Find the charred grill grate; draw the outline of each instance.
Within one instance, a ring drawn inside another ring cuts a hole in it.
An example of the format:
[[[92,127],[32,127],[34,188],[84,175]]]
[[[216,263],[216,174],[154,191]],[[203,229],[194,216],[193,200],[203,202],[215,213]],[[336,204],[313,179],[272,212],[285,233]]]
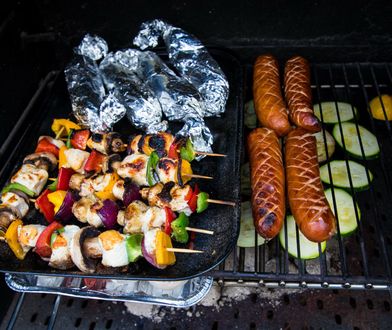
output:
[[[349,173],[348,161],[353,160],[362,164],[374,174],[372,183],[368,172],[366,179],[371,187],[366,191],[355,191],[350,177],[350,193],[360,209],[361,219],[359,221],[359,212],[355,210],[358,227],[355,233],[347,237],[342,236],[338,224],[337,235],[328,242],[326,250],[319,258],[307,261],[293,258],[281,246],[277,238],[256,248],[236,248],[228,259],[217,269],[212,274],[224,284],[231,280],[244,281],[257,281],[261,286],[278,287],[345,288],[360,289],[364,288],[385,289],[391,285],[391,258],[390,251],[392,244],[392,214],[390,206],[392,199],[391,183],[392,165],[392,132],[390,122],[377,120],[372,117],[368,103],[375,97],[379,97],[386,119],[385,107],[381,98],[382,94],[392,93],[392,69],[389,63],[355,63],[335,64],[316,64],[312,66],[312,87],[314,103],[330,101],[339,109],[339,102],[345,102],[350,104],[358,110],[358,115],[354,121],[357,132],[359,132],[358,125],[364,126],[376,136],[381,150],[379,157],[375,159],[365,159],[362,139],[360,137],[360,144],[363,160],[352,158],[337,145],[335,153],[330,157],[327,152],[327,162],[337,159],[344,160]],[[301,252],[298,237],[298,228],[296,228],[296,240],[298,256]],[[248,66],[248,86],[251,86],[252,68]],[[333,208],[336,215],[336,197],[332,186]],[[338,112],[339,128],[342,135],[342,125]],[[251,99],[251,87],[248,91],[248,99]],[[331,127],[324,125],[325,130],[331,131]],[[287,223],[285,239],[287,247]],[[331,168],[328,164],[329,175],[331,176]],[[326,138],[324,133],[324,142],[326,148]],[[321,106],[321,117],[324,112]],[[321,253],[321,244],[318,249]]]
[[[90,300],[67,297],[56,297],[44,294],[28,294],[24,295],[23,303],[17,311],[17,317],[10,323],[10,314],[4,320],[1,328],[16,329],[126,329],[154,329],[158,328],[167,329],[242,329],[331,329],[390,329],[391,309],[391,300],[388,292],[382,291],[318,290],[299,291],[275,289],[263,289],[264,295],[255,292],[244,300],[236,301],[220,306],[219,310],[206,306],[197,305],[187,309],[178,309],[174,311],[167,307],[160,307],[155,320],[128,313],[125,306],[121,303],[98,300]],[[267,293],[274,297],[279,290],[282,294],[272,299],[265,297]],[[224,289],[222,295],[223,299],[225,295]],[[15,299],[14,305],[19,300]]]

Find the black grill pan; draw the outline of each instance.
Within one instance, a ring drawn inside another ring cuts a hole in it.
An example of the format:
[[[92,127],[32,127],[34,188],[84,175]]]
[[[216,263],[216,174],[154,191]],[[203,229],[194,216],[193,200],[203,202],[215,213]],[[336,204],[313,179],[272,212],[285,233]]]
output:
[[[225,112],[220,118],[208,118],[206,121],[214,136],[214,151],[228,155],[224,158],[208,157],[199,162],[192,162],[193,171],[199,174],[213,176],[215,180],[198,180],[200,189],[209,193],[213,198],[239,202],[240,195],[239,186],[239,172],[242,143],[243,71],[237,59],[225,50],[217,49],[211,49],[211,54],[218,62],[228,78],[230,86],[230,93]],[[202,254],[176,254],[176,264],[163,270],[156,269],[143,260],[129,266],[126,272],[102,267],[98,272],[89,277],[144,279],[162,280],[167,279],[183,279],[197,276],[214,268],[228,255],[235,245],[239,231],[239,221],[240,215],[239,204],[235,207],[210,204],[209,208],[201,214],[195,214],[190,217],[190,223],[192,227],[202,228],[215,231],[213,235],[196,234],[194,241],[194,249],[206,251]],[[71,106],[63,74],[60,74],[56,80],[46,102],[35,111],[34,116],[26,131],[16,133],[17,138],[13,142],[16,147],[15,152],[5,162],[1,170],[0,187],[4,186],[12,174],[18,169],[26,155],[33,152],[36,146],[37,140],[40,135],[51,135],[50,125],[54,118],[69,117],[71,110]],[[30,251],[24,261],[17,261],[7,246],[3,241],[0,246],[0,272],[50,275],[59,276],[89,276],[79,271],[75,268],[67,271],[58,270],[51,268],[34,253]],[[45,219],[30,205],[30,211],[24,220],[25,223],[39,223],[46,224]],[[127,120],[123,119],[113,129],[127,136],[136,132]],[[171,131],[176,132],[182,127],[182,123],[175,123],[170,126]],[[81,227],[80,222],[74,222]]]

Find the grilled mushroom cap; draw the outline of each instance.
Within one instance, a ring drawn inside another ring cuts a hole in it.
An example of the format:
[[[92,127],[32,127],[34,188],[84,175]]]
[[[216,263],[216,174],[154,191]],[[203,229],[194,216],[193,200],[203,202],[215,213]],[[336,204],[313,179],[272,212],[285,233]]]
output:
[[[97,260],[94,260],[94,258],[98,258],[102,255],[97,238],[100,233],[98,230],[91,226],[89,226],[81,229],[75,234],[72,240],[70,249],[72,261],[78,268],[80,270],[85,273],[94,273],[96,269],[97,264]]]
[[[107,157],[106,158],[103,164],[103,165],[102,169],[103,173],[109,173],[116,172],[120,165],[122,160],[121,156],[118,154],[112,154]]]
[[[11,206],[4,205],[0,205],[0,226],[3,230],[5,229],[6,230],[12,221],[16,220],[16,219],[20,218],[20,215],[17,209]]]
[[[30,164],[34,165],[38,168],[43,169],[47,171],[51,171],[54,170],[57,165],[57,159],[52,153],[46,152],[40,152],[38,153],[34,153],[29,155],[24,158],[23,163],[24,164]]]
[[[112,132],[107,134],[108,143],[110,150],[108,150],[112,153],[120,153],[126,150],[127,146],[126,146],[121,138],[121,136],[119,133],[115,132]]]

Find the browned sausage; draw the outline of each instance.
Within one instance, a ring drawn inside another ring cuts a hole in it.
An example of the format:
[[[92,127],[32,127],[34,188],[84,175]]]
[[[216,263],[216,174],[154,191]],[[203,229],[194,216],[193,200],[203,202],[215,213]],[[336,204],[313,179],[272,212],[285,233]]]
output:
[[[321,242],[330,238],[335,232],[336,221],[325,196],[322,183],[320,177],[317,155],[316,139],[313,135],[302,128],[297,128],[289,133],[286,139],[285,153],[287,186],[289,203],[291,211],[300,230],[310,240],[316,242]]]
[[[285,103],[282,96],[279,75],[278,63],[274,57],[269,55],[258,56],[254,66],[253,77],[253,91],[255,110],[258,119],[263,126],[273,129],[278,136],[285,136],[290,131],[291,127],[288,119],[288,115]]]
[[[313,111],[310,80],[310,69],[308,61],[300,56],[297,56],[290,59],[286,62],[284,75],[285,91],[285,97],[288,104],[290,119],[296,126],[301,127],[311,132],[317,132],[321,130],[321,126]]]
[[[282,226],[285,213],[285,187],[284,170],[281,149],[277,135],[271,129],[265,128],[257,128],[250,133],[248,137],[248,148],[250,160],[252,195],[252,208],[254,221],[256,229],[260,235],[267,239],[271,239],[278,234]]]

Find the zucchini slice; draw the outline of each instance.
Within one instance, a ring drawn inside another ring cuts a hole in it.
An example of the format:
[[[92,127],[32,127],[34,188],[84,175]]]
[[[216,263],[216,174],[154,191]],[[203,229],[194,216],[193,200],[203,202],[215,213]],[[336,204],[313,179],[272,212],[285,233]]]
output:
[[[344,122],[349,121],[357,117],[358,112],[356,108],[351,105],[352,104],[341,102],[322,102],[313,106],[314,112],[317,118],[324,123],[329,124],[334,124],[339,122],[338,114],[339,112],[340,122]],[[323,115],[321,119],[321,117],[321,110]]]
[[[282,229],[279,234],[279,239],[281,244],[283,248],[287,250],[290,255],[296,258],[299,257],[297,248],[297,244],[296,225],[294,217],[292,215],[288,215],[286,219],[287,227],[287,247],[286,249],[285,232],[285,225],[283,225]],[[309,240],[298,230],[298,235],[300,251],[300,259],[311,259],[319,257],[319,250],[318,243],[313,242]],[[325,241],[321,243],[321,251],[324,252],[326,247],[326,243]]]
[[[335,150],[335,141],[332,135],[326,130],[325,131],[326,145],[324,141],[324,136],[323,131],[318,132],[313,135],[316,137],[317,147],[318,162],[320,163],[326,161],[327,159],[327,154],[326,150],[327,150],[328,150],[328,158],[331,158]],[[327,146],[327,149],[326,149],[325,145]]]
[[[347,122],[341,124],[341,130],[338,123],[335,125],[332,133],[337,143],[344,149],[343,142],[341,132],[342,131],[343,133],[345,149],[348,153],[354,157],[359,158],[374,158],[378,156],[380,152],[379,146],[377,142],[377,138],[372,133],[362,126],[358,125],[359,134],[361,139],[364,152],[364,154],[362,154],[360,142],[357,130],[356,124]]]
[[[342,160],[337,160],[329,162],[331,170],[332,178],[332,183],[328,170],[328,163],[320,167],[320,174],[321,180],[325,183],[338,187],[343,188],[350,188],[350,184],[347,167],[346,165],[346,161]],[[373,179],[373,175],[370,170],[369,170],[362,165],[356,162],[352,161],[348,161],[348,166],[350,170],[353,188],[357,190],[363,190],[368,189],[369,185],[366,173],[369,172],[370,183]]]
[[[356,207],[359,221],[361,217],[360,209],[357,203],[354,203],[353,197],[348,193],[344,190],[338,188],[334,188],[335,200],[336,200],[337,216],[341,235],[347,236],[355,231],[358,225],[356,219],[356,215],[354,205]],[[332,211],[335,214],[332,191],[331,189],[325,190],[325,195],[328,201]]]
[[[251,207],[251,203],[249,201],[241,203],[241,210],[240,231],[239,236],[237,242],[237,246],[247,248],[255,246],[255,228],[252,215]],[[257,234],[257,246],[264,244],[265,241],[264,238]]]

